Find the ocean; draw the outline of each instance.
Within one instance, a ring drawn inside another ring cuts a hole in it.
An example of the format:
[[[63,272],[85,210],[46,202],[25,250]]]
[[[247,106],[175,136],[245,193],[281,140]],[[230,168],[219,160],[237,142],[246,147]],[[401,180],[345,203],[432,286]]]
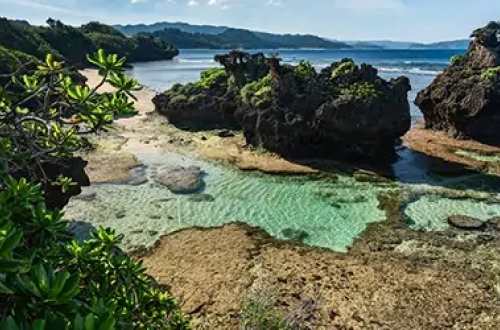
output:
[[[412,87],[409,97],[412,117],[416,119],[421,117],[420,111],[413,103],[418,92],[430,84],[435,77],[448,65],[451,57],[458,54],[463,54],[466,50],[315,50],[263,49],[250,52],[262,52],[269,55],[276,54],[283,59],[283,63],[295,64],[303,60],[309,60],[318,70],[334,62],[346,58],[352,58],[358,63],[367,63],[376,67],[383,78],[388,79],[404,75],[410,79]],[[213,59],[215,55],[227,52],[227,50],[181,50],[180,55],[173,60],[142,63],[135,63],[130,73],[145,85],[159,92],[166,90],[176,83],[186,83],[198,80],[202,71],[218,65]]]

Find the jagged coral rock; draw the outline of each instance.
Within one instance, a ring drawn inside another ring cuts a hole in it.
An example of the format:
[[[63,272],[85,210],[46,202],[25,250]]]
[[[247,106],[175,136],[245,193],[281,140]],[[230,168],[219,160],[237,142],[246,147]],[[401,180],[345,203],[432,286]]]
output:
[[[177,85],[154,99],[157,111],[167,116],[172,124],[186,128],[242,128],[246,139],[249,144],[291,157],[362,158],[389,159],[394,155],[394,143],[410,128],[410,117],[407,93],[410,89],[408,78],[404,77],[387,82],[379,77],[376,69],[368,65],[357,66],[352,60],[347,59],[336,63],[318,73],[310,63],[304,61],[295,66],[281,64],[278,57],[268,58],[259,53],[254,55],[234,50],[230,54],[216,56],[216,60],[223,66],[225,74],[216,69],[203,73],[201,81],[183,86]]]
[[[500,132],[498,128],[500,124],[500,22],[491,22],[486,27],[476,30],[472,35],[473,39],[466,54],[460,57],[454,57],[450,66],[440,75],[434,81],[429,87],[419,93],[415,103],[420,107],[424,115],[427,129],[446,131],[450,136],[462,138],[473,138],[479,141],[496,144],[500,143]]]

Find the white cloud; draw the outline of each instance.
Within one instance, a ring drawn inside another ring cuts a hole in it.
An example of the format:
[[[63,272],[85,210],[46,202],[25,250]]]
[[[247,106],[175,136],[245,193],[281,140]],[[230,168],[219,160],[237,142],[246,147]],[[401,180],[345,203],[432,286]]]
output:
[[[281,0],[268,0],[267,3],[268,6],[274,6],[279,7],[284,5],[283,1]]]
[[[137,4],[147,2],[147,0],[130,0],[130,3],[133,4]]]
[[[387,9],[401,9],[405,7],[405,6],[402,0],[351,0],[347,1],[343,0],[334,0],[335,7],[344,9],[359,10]]]
[[[206,3],[210,6],[217,6],[221,8],[222,9],[228,9],[230,6],[234,1],[230,0],[208,0],[208,3]]]
[[[187,4],[187,5],[191,7],[198,6],[199,4],[200,3],[196,0],[189,0]]]

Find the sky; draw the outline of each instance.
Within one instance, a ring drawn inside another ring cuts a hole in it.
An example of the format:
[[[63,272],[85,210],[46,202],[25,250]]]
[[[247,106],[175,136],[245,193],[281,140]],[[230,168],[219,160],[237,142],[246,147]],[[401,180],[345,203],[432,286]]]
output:
[[[160,21],[180,21],[195,24],[221,25],[277,33],[307,33],[340,40],[385,40],[429,42],[467,38],[473,29],[484,25],[491,20],[500,20],[500,0],[0,0],[0,16],[27,20],[34,24],[43,24],[48,17],[56,18],[67,24],[78,25],[94,20],[109,24],[153,23]]]

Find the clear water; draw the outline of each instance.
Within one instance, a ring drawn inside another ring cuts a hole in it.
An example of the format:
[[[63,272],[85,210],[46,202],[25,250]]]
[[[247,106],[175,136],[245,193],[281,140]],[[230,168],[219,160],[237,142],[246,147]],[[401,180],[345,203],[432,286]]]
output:
[[[138,155],[140,160],[147,166],[148,183],[139,186],[104,184],[84,188],[84,195],[96,192],[96,199],[91,202],[78,198],[73,199],[66,209],[67,219],[99,226],[112,227],[125,235],[124,247],[129,250],[139,246],[151,246],[161,235],[192,227],[214,227],[233,222],[241,222],[262,228],[274,237],[281,239],[298,239],[309,245],[327,248],[342,252],[346,251],[370,223],[385,221],[385,212],[379,208],[377,196],[381,193],[396,190],[420,197],[408,205],[403,211],[415,230],[439,230],[447,228],[447,219],[450,215],[461,214],[477,217],[483,220],[500,215],[500,203],[490,202],[500,197],[498,193],[500,186],[492,187],[487,178],[481,175],[459,178],[421,177],[419,171],[415,177],[408,174],[401,179],[409,181],[414,177],[415,183],[381,183],[357,182],[353,177],[345,175],[321,179],[305,176],[276,176],[257,173],[244,172],[172,153]],[[165,165],[198,166],[204,170],[205,189],[198,194],[176,195],[154,181],[153,174],[160,167]],[[476,186],[464,192],[473,182]],[[486,180],[483,187],[480,180]]]
[[[70,220],[89,222],[96,226],[110,226],[125,234],[127,240],[126,245],[130,247],[145,244],[152,244],[160,235],[188,227],[213,227],[232,222],[242,222],[262,228],[275,237],[282,239],[296,238],[300,234],[303,242],[311,245],[330,248],[339,251],[344,251],[369,223],[386,220],[384,212],[378,208],[377,196],[379,192],[397,188],[356,182],[353,178],[346,176],[331,179],[313,180],[307,177],[284,177],[242,172],[186,157],[168,153],[160,155],[140,155],[141,160],[148,165],[149,183],[139,186],[103,184],[85,188],[84,194],[96,192],[96,199],[91,202],[76,198],[72,200],[65,213]],[[205,172],[205,189],[199,194],[175,195],[166,188],[155,183],[150,175],[161,165],[200,166]]]
[[[381,76],[387,79],[394,78],[405,74],[411,80],[412,90],[409,94],[412,116],[416,119],[422,115],[413,102],[417,93],[431,83],[435,76],[447,66],[451,57],[464,52],[464,50],[282,50],[273,50],[265,49],[260,51],[269,54],[278,54],[285,63],[297,63],[301,60],[308,60],[319,69],[343,58],[352,58],[359,63],[369,63],[378,68]],[[146,85],[160,92],[166,90],[176,83],[185,83],[198,80],[201,71],[218,65],[213,59],[214,55],[227,52],[227,50],[181,50],[180,55],[172,61],[164,61],[145,63],[136,63],[131,71],[134,76]]]
[[[415,230],[441,230],[447,228],[447,219],[450,215],[463,214],[486,220],[491,217],[500,215],[500,180],[481,174],[464,177],[441,177],[429,174],[429,161],[426,157],[403,148],[399,152],[401,159],[393,165],[393,171],[398,183],[362,183],[349,176],[339,174],[337,178],[285,177],[243,172],[173,153],[138,154],[139,159],[147,166],[148,183],[139,186],[102,184],[84,188],[84,195],[97,193],[93,202],[75,197],[66,209],[68,219],[98,225],[113,227],[125,235],[124,247],[128,249],[143,245],[150,246],[162,235],[188,227],[212,227],[238,221],[262,228],[275,237],[282,239],[299,239],[309,245],[323,247],[338,251],[346,251],[369,224],[385,220],[385,213],[378,208],[378,194],[397,189],[413,199],[402,211]],[[419,89],[424,88],[447,63],[449,58],[458,51],[295,51],[279,51],[285,62],[295,62],[306,58],[319,67],[344,57],[352,57],[356,60],[373,64],[379,68],[384,77],[389,78],[405,74],[409,76],[414,87],[412,98]],[[183,83],[196,80],[202,70],[216,65],[212,59],[216,51],[192,50],[181,52],[180,57],[173,61],[137,63],[132,72],[142,83],[160,91],[177,82]],[[162,165],[200,166],[205,172],[205,188],[199,195],[174,195],[166,188],[155,183],[152,174]],[[413,107],[412,113],[417,119],[419,112]]]

